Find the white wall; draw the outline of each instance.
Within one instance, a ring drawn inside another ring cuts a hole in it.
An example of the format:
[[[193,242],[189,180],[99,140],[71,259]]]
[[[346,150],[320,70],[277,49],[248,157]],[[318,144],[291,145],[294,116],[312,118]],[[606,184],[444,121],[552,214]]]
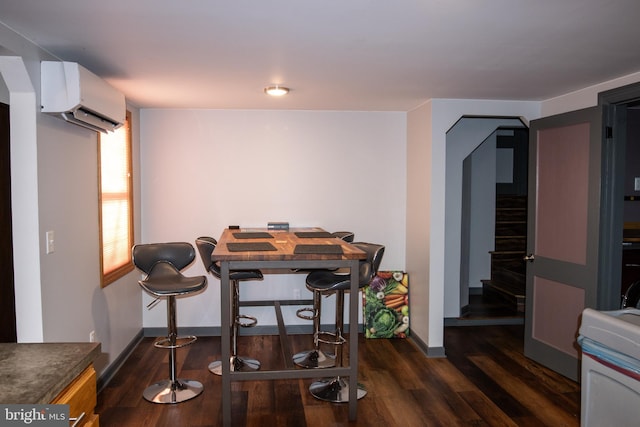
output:
[[[133,272],[104,288],[100,288],[100,267],[97,146],[98,133],[47,115],[40,115],[38,159],[41,246],[45,246],[44,234],[51,229],[55,232],[55,251],[49,255],[41,248],[41,257],[44,342],[87,342],[91,331],[95,331],[97,340],[101,342],[104,355],[96,364],[98,372],[120,354],[142,328],[141,291],[136,281],[140,273]],[[134,124],[134,147],[137,147],[138,139]],[[134,226],[140,229],[139,214]],[[136,196],[139,192],[139,186],[133,190]],[[134,165],[138,162],[138,157],[134,156]],[[134,166],[134,172],[140,169]]]
[[[385,244],[386,248],[381,269],[404,269],[405,251],[406,175],[406,135],[405,113],[294,111],[170,110],[147,109],[141,112],[142,189],[143,242],[186,241],[192,243],[199,236],[208,235],[218,238],[224,228],[232,224],[248,227],[266,227],[267,221],[288,221],[291,226],[320,226],[330,231],[345,230],[354,231],[356,240]],[[219,281],[209,276],[209,287],[203,294],[178,301],[178,322],[180,326],[220,326]],[[261,282],[245,283],[242,287],[242,299],[294,298],[294,289],[300,290],[303,299],[311,296],[304,286],[304,275],[270,274]],[[166,314],[162,304],[153,310],[144,312],[144,327],[159,327],[166,324]],[[276,324],[273,308],[242,309],[257,316],[261,326]],[[297,318],[292,307],[284,313],[287,324],[310,324]],[[197,259],[185,274],[205,274],[201,260]],[[333,309],[333,298],[324,305],[328,315]]]
[[[432,285],[431,276],[438,273],[430,269],[440,269],[445,264],[439,265],[431,262],[432,250],[443,251],[445,246],[438,248],[432,245],[432,235],[439,230],[433,229],[432,206],[432,176],[434,153],[432,130],[432,102],[430,101],[407,113],[407,226],[406,249],[406,269],[410,276],[410,296],[411,330],[412,337],[419,339],[426,346],[430,345],[429,339],[435,337],[432,341],[437,343],[431,347],[441,347],[443,343],[437,341],[438,332],[442,337],[443,331],[437,332],[438,324],[430,319],[442,319],[443,315],[444,287]],[[440,328],[442,329],[444,321],[440,320]]]
[[[104,289],[100,288],[98,233],[97,162],[97,134],[39,112],[40,86],[40,61],[56,59],[0,24],[0,37],[3,52],[11,52],[22,65],[24,72],[13,73],[13,56],[0,57],[0,70],[10,93],[12,196],[14,236],[14,262],[16,297],[16,318],[19,342],[87,342],[91,331],[95,330],[102,345],[102,356],[95,364],[100,373],[131,343],[142,327],[141,292],[136,282],[139,274],[135,272]],[[49,230],[55,231],[55,252],[47,255],[44,249],[44,233]],[[138,133],[134,130],[134,162],[138,161]],[[135,225],[140,228],[139,215]],[[139,180],[136,189],[139,194]]]
[[[70,341],[87,341],[92,327],[91,306],[92,294],[99,286],[99,246],[97,228],[98,214],[96,177],[97,173],[97,162],[90,162],[86,159],[97,159],[97,138],[96,133],[77,126],[72,126],[62,120],[49,116],[42,115],[39,128],[38,161],[40,165],[38,171],[41,246],[45,245],[44,232],[51,230],[55,232],[55,250],[51,255],[41,251],[41,271],[43,310],[44,339],[51,342]],[[80,318],[91,322],[77,322]],[[87,254],[93,254],[95,259],[91,259]],[[70,216],[74,217],[74,221],[69,221]]]
[[[466,289],[476,287],[482,287],[482,280],[490,278],[491,268],[491,251],[495,249],[496,173],[496,132],[494,132],[479,145],[471,154],[470,205],[469,230],[469,271],[468,280],[465,284],[461,279],[461,294]],[[461,306],[469,304],[467,291],[467,298],[461,301]]]

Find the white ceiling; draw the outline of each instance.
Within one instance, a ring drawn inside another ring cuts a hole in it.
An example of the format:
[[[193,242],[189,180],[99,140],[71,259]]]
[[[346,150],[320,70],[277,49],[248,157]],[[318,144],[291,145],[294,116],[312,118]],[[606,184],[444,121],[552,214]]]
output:
[[[64,61],[78,62],[119,88],[135,106],[155,108],[280,109],[407,111],[432,98],[468,98],[514,100],[543,100],[601,82],[640,71],[640,0],[323,0],[119,0],[97,1],[59,0],[0,0],[0,21]],[[278,83],[293,88],[286,98],[268,98],[262,91],[266,85]],[[0,55],[9,53],[0,39]]]

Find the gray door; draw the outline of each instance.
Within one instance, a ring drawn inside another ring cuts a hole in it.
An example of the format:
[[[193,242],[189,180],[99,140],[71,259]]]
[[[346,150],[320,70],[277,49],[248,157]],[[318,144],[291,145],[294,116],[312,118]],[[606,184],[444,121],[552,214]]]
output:
[[[574,380],[579,379],[579,349],[576,341],[582,309],[595,306],[597,297],[602,128],[602,113],[599,107],[586,109],[532,121],[530,126],[528,216],[527,250],[529,262],[527,266],[525,333],[524,350],[526,356]]]

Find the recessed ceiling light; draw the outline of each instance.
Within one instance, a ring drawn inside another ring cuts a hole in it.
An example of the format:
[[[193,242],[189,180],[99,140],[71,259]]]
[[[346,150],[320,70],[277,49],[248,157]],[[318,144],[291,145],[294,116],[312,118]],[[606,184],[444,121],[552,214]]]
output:
[[[282,86],[277,85],[273,85],[273,86],[266,87],[264,90],[265,93],[271,96],[275,96],[277,97],[286,95],[289,91],[289,88]]]

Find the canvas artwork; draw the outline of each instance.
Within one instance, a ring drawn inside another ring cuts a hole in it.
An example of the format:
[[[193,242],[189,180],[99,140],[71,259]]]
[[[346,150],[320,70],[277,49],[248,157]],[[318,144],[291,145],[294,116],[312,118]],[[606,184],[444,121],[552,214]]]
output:
[[[409,281],[407,273],[399,271],[379,271],[368,286],[364,288],[363,297],[365,338],[406,338],[409,334]]]

